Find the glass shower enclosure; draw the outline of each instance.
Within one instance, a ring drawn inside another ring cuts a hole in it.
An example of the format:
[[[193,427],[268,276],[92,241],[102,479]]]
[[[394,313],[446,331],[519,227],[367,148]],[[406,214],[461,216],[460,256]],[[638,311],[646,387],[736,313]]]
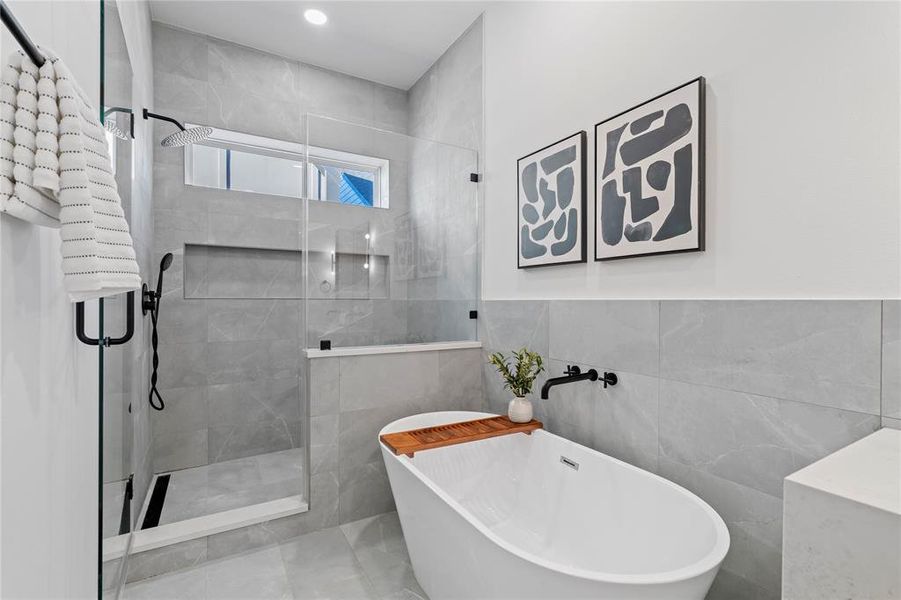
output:
[[[103,445],[103,590],[114,598],[122,583],[153,574],[166,543],[186,545],[212,534],[315,511],[316,490],[311,491],[310,429],[305,350],[477,340],[476,314],[479,292],[478,157],[475,151],[323,116],[306,115],[301,138],[281,139],[219,128],[207,139],[176,151],[153,144],[154,193],[151,208],[131,198],[135,169],[131,136],[115,142],[119,183],[144,278],[154,288],[161,261],[172,264],[164,274],[157,327],[137,307],[134,339],[124,346],[102,349]],[[131,73],[112,2],[106,2],[106,105],[131,106]],[[123,328],[126,296],[104,300],[100,317],[106,332]],[[165,408],[152,407],[149,399],[153,335],[158,338],[158,388]],[[125,132],[129,122],[120,114],[112,124]]]
[[[304,248],[306,347],[312,349],[473,340],[477,339],[476,317],[479,277],[478,194],[478,154],[473,150],[417,138],[326,117],[309,115],[306,122],[306,184]]]

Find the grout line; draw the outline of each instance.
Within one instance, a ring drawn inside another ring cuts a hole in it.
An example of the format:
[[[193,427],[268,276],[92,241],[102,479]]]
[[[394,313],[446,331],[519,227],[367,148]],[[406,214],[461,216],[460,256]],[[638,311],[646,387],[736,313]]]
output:
[[[376,593],[376,588],[370,576],[367,572],[359,558],[356,550],[350,540],[344,528],[344,524],[340,524],[336,526],[341,533],[352,555],[354,563],[365,581],[373,593]],[[372,518],[371,516],[366,519]]]
[[[886,301],[882,300],[880,304],[880,317],[879,340],[879,383],[878,387],[879,391],[879,409],[880,425],[882,425],[882,421],[885,417],[884,395],[885,396],[883,387],[884,383],[884,367],[885,325],[885,315]]]
[[[805,405],[813,407],[868,416],[880,417],[879,414],[864,411],[819,404],[807,401],[768,395],[763,393],[733,389],[711,384],[688,381],[660,376],[659,380],[706,388],[769,399]]]
[[[662,386],[661,368],[662,362],[662,329],[661,325],[662,317],[662,300],[657,300],[658,310],[657,337],[658,346],[657,351],[657,408],[656,439],[657,437],[656,449],[656,454],[657,472],[660,472],[661,453],[660,442],[660,418],[661,408]]]

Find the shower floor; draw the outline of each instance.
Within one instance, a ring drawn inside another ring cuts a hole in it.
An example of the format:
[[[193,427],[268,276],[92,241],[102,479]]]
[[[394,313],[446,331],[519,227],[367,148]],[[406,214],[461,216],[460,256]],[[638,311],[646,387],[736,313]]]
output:
[[[303,494],[305,451],[299,448],[227,461],[171,472],[167,491],[158,523],[162,525],[297,495]]]

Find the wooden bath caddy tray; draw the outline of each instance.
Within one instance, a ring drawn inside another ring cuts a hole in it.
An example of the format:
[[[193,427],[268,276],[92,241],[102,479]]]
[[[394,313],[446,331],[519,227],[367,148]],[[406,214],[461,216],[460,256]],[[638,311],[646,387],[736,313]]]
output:
[[[382,435],[379,439],[397,455],[404,454],[411,458],[418,451],[431,449],[521,432],[528,434],[543,427],[542,423],[534,419],[526,423],[513,423],[506,415],[454,423]]]

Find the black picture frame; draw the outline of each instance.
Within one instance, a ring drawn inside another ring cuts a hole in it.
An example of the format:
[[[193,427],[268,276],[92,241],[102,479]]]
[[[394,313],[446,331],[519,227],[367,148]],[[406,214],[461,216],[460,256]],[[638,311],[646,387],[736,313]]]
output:
[[[586,263],[588,246],[587,233],[587,133],[584,129],[549,144],[517,159],[516,166],[516,187],[517,191],[516,210],[516,253],[518,269],[531,269],[564,265]],[[579,137],[579,149],[580,159],[578,163],[580,171],[578,178],[580,183],[579,206],[579,215],[580,255],[579,259],[528,265],[521,264],[520,231],[522,222],[521,203],[521,186],[520,182],[521,170],[521,163],[542,152],[576,137]]]
[[[666,91],[595,124],[594,129],[594,262],[602,262],[642,257],[701,252],[705,250],[706,240],[706,196],[705,189],[706,177],[705,173],[706,131],[706,108],[705,103],[706,81],[705,77],[699,76],[691,80]],[[691,248],[640,253],[598,258],[598,247],[601,242],[599,228],[601,215],[598,206],[598,191],[600,179],[598,167],[599,159],[598,151],[599,139],[598,130],[602,125],[684,88],[696,84],[698,88],[697,104],[698,108],[698,162],[696,171],[697,193],[697,222],[698,242],[696,246]]]

